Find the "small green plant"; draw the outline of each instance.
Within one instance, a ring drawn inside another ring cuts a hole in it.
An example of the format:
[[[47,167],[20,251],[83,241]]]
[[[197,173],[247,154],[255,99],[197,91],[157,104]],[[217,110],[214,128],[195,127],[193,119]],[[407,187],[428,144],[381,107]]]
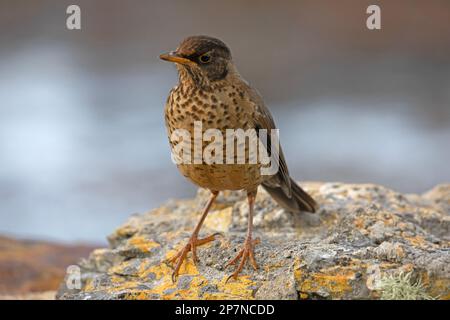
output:
[[[402,272],[395,275],[388,275],[384,277],[380,280],[379,288],[381,292],[380,300],[432,300],[437,299],[428,294],[419,277],[416,281],[412,281],[412,272],[406,273]]]

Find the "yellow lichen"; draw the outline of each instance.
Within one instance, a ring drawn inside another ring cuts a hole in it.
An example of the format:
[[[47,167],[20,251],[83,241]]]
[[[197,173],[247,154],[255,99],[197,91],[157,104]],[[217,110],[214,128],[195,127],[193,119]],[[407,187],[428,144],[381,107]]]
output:
[[[227,282],[226,281],[229,276],[225,276],[217,283],[217,287],[219,291],[232,296],[236,299],[253,299],[253,291],[250,287],[255,284],[252,280],[250,280],[249,276],[239,276],[236,280],[232,278]]]
[[[125,261],[121,263],[108,269],[108,273],[113,273],[118,275],[122,275],[127,274],[127,270],[126,269],[134,266],[132,265],[136,263],[135,261]],[[147,270],[148,266],[148,264],[144,261],[142,261],[136,271],[133,275],[137,276],[141,276]]]
[[[299,298],[302,299],[307,299],[309,297],[308,294],[304,293],[300,293]]]
[[[115,231],[115,235],[120,238],[123,237],[127,237],[134,234],[137,231],[136,228],[130,225],[126,225],[120,228]]]
[[[217,211],[211,212],[206,219],[204,223],[205,226],[210,229],[216,231],[220,232],[224,232],[228,231],[230,224],[231,226],[232,218],[232,207],[225,207],[227,208]]]
[[[86,292],[90,292],[95,290],[96,289],[94,283],[93,284],[93,279],[88,279],[86,282],[84,287],[83,288],[84,291]]]
[[[150,296],[151,296],[153,292],[149,291],[140,291],[135,294],[132,298],[134,299],[132,300],[148,300]]]
[[[267,272],[269,272],[277,269],[284,266],[283,265],[282,263],[276,263],[274,264],[268,264],[264,265],[264,270]]]
[[[315,292],[319,290],[324,290],[331,294],[334,297],[342,297],[345,293],[350,292],[352,288],[349,281],[354,279],[354,272],[348,272],[346,273],[333,275],[329,275],[321,273],[314,273],[310,275],[310,278],[304,280],[300,285],[300,291],[305,292]]]
[[[150,290],[129,290],[125,295],[123,298],[123,299],[128,300],[148,300],[152,298],[153,292]]]
[[[158,247],[161,245],[160,244],[153,241],[147,239],[141,236],[137,236],[133,237],[128,240],[128,244],[131,246],[138,248],[141,252],[146,253],[150,252],[152,248]]]

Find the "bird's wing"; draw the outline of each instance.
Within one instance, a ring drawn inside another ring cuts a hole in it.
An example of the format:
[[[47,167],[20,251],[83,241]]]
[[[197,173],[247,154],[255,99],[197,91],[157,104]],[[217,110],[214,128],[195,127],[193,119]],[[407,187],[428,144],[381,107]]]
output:
[[[255,129],[267,129],[267,143],[262,141],[270,155],[271,161],[275,161],[278,165],[279,168],[277,174],[266,183],[274,184],[273,187],[281,187],[285,194],[291,197],[292,192],[291,185],[291,181],[285,159],[280,144],[278,150],[271,148],[271,137],[270,130],[277,128],[270,112],[264,103],[262,98],[258,92],[247,84],[244,84],[247,86],[246,91],[249,95],[250,100],[255,106],[255,116],[254,120]]]

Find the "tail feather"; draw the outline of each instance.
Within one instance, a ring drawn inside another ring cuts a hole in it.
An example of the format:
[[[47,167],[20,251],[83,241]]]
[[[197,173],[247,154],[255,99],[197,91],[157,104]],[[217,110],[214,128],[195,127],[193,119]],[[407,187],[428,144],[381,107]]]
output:
[[[275,186],[269,183],[263,183],[262,185],[264,188],[280,206],[287,210],[292,212],[296,212],[305,211],[313,213],[318,209],[318,205],[314,199],[307,193],[290,177],[291,189],[291,196],[287,195],[281,186]]]

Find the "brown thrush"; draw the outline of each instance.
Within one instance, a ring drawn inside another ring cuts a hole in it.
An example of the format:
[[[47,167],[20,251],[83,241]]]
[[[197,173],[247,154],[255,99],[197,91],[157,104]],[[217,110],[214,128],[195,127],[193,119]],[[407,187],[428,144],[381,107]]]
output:
[[[179,74],[179,84],[171,90],[165,108],[165,120],[172,149],[175,143],[170,138],[175,130],[183,129],[194,135],[194,121],[201,121],[203,133],[209,129],[217,129],[224,133],[228,129],[262,129],[271,130],[276,128],[271,115],[257,91],[250,86],[239,74],[233,62],[229,48],[220,40],[207,36],[192,36],[185,39],[175,51],[160,55],[161,59],[175,63]],[[272,152],[269,157],[278,164],[278,172],[269,176],[261,174],[261,164],[239,163],[231,164],[199,162],[176,164],[182,174],[196,184],[211,191],[211,196],[204,209],[201,218],[187,244],[169,261],[175,265],[172,277],[174,281],[178,275],[181,266],[190,250],[195,264],[198,260],[195,247],[214,240],[214,235],[202,239],[198,238],[200,229],[218,193],[223,190],[245,190],[247,193],[249,208],[247,234],[243,247],[239,252],[227,265],[238,265],[230,276],[236,279],[248,259],[256,271],[257,267],[254,255],[254,246],[256,242],[252,237],[253,209],[258,186],[262,185],[281,207],[292,212],[308,211],[315,212],[318,204],[290,178],[285,160],[281,148],[276,152]],[[266,146],[272,142],[270,138]]]

